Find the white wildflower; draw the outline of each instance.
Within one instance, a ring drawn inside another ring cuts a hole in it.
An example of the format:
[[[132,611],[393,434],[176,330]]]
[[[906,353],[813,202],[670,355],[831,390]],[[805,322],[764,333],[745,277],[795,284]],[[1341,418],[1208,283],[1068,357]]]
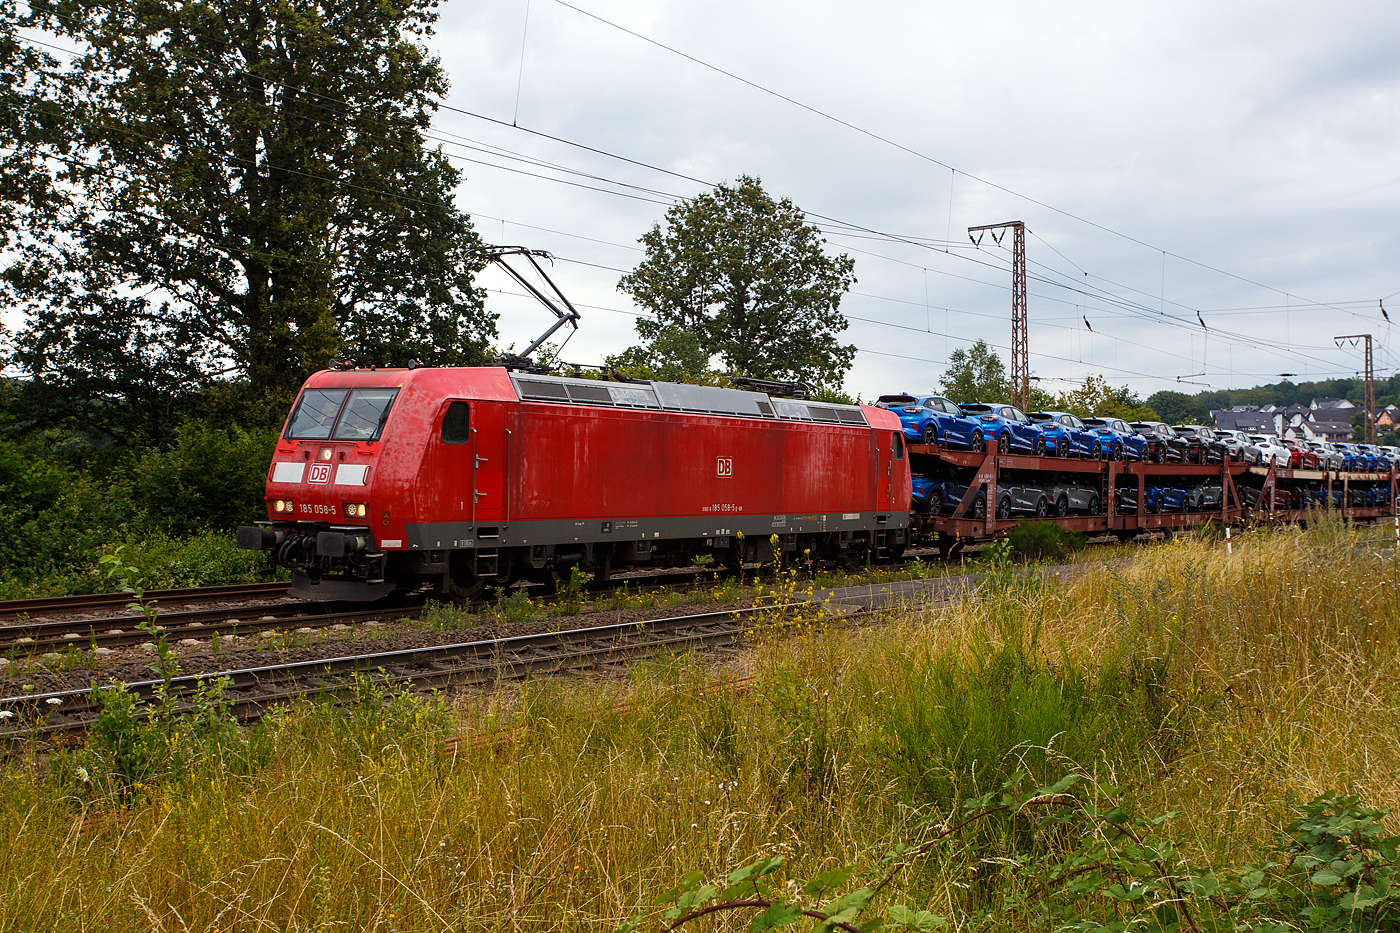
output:
[[[60,706],[63,702],[61,698],[55,697],[51,697],[46,699],[46,704],[50,706]]]

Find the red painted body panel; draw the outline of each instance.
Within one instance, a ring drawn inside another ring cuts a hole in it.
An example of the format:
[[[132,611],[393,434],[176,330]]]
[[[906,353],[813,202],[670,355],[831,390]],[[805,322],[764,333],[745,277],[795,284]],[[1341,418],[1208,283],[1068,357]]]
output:
[[[527,402],[514,415],[516,446],[512,457],[513,521],[566,517],[603,519],[618,516],[681,516],[722,513],[788,513],[879,510],[885,507],[877,481],[878,457],[870,428],[625,409],[595,409]]]

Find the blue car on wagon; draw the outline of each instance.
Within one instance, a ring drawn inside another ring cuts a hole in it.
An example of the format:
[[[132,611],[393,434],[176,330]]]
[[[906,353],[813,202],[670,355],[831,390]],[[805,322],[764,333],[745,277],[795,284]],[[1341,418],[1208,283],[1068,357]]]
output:
[[[1033,424],[1025,413],[1015,406],[1003,403],[984,403],[978,402],[961,405],[962,410],[967,417],[979,422],[985,438],[998,440],[998,453],[1008,453],[1018,451],[1042,457],[1046,451],[1046,439],[1039,425]]]
[[[878,397],[875,405],[895,413],[901,420],[905,437],[912,443],[954,445],[976,450],[983,449],[985,435],[978,423],[964,416],[962,409],[949,399],[934,395],[897,394]]]
[[[952,513],[961,502],[968,489],[967,485],[944,479],[931,479],[920,474],[914,474],[912,478],[914,511],[936,516]],[[979,488],[963,517],[980,520],[985,517],[986,499],[985,490]]]
[[[1151,453],[1148,440],[1134,431],[1124,420],[1108,416],[1096,416],[1084,419],[1085,426],[1097,435],[1099,442],[1109,459],[1142,460]]]
[[[1062,457],[1076,456],[1081,457],[1101,456],[1099,440],[1077,416],[1064,412],[1041,411],[1028,413],[1029,420],[1040,427],[1045,440],[1047,455]]]

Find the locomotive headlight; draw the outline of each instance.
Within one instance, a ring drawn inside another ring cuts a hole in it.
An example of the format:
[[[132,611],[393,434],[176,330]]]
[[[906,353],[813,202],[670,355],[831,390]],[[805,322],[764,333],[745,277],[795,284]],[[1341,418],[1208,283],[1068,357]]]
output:
[[[285,512],[289,513],[293,511],[293,503],[289,500],[277,499],[273,501],[273,510],[276,512]]]
[[[367,517],[367,506],[362,503],[348,503],[344,506],[348,517],[357,518],[363,518]]]

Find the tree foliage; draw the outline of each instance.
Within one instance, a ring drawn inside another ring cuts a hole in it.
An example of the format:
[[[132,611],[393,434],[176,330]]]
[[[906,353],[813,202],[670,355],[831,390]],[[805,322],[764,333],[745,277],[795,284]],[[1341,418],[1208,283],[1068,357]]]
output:
[[[706,361],[717,356],[732,375],[779,380],[802,380],[826,387],[839,387],[854,358],[855,346],[841,344],[837,337],[848,326],[838,307],[854,280],[854,261],[845,255],[827,256],[819,231],[789,199],[773,200],[756,177],[744,177],[668,209],[665,228],[658,224],[640,238],[647,255],[639,266],[621,279],[618,287],[654,314],[654,319],[640,319],[635,326],[648,347],[665,348],[657,342],[663,335],[680,332],[697,336]]]
[[[422,136],[447,83],[439,63],[418,44],[436,20],[433,0],[334,0],[168,4],[131,0],[33,0],[30,13],[10,22],[55,33],[83,52],[67,65],[0,43],[6,70],[14,73],[0,144],[22,153],[3,162],[5,264],[0,274],[4,297],[27,314],[10,357],[52,408],[94,411],[107,423],[124,409],[139,412],[145,422],[171,422],[171,401],[220,377],[248,379],[254,393],[286,391],[337,354],[380,365],[416,358],[435,364],[479,363],[495,325],[472,281],[478,237],[450,197],[460,174]],[[43,195],[17,211],[14,205],[30,191]]]
[[[1012,397],[1012,388],[1006,374],[1005,366],[996,353],[985,341],[978,339],[967,349],[959,348],[950,353],[949,366],[941,380],[941,390],[943,395],[958,403],[969,403],[979,401],[1006,401]]]
[[[1057,410],[1064,410],[1082,418],[1098,415],[1122,418],[1127,421],[1158,420],[1157,413],[1126,386],[1112,387],[1104,377],[1090,374],[1080,388],[1060,395],[1057,400]]]
[[[1020,403],[1014,388],[1006,375],[1005,366],[990,345],[979,339],[968,348],[954,350],[950,356],[950,364],[940,380],[942,394],[956,402],[963,403],[978,401]],[[1029,410],[1065,411],[1084,417],[1103,415],[1119,417],[1129,420],[1155,419],[1157,414],[1126,386],[1113,388],[1104,377],[1090,374],[1081,387],[1071,391],[1053,395],[1031,384]]]

